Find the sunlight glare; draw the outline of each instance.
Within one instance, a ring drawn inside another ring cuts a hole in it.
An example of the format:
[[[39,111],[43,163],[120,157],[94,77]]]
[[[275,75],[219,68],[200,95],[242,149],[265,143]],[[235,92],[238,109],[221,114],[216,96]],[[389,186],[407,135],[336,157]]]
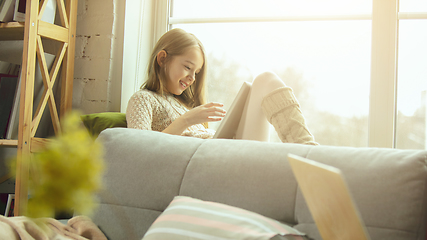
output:
[[[203,18],[238,17],[260,17],[283,16],[325,15],[369,14],[372,12],[372,0],[345,1],[339,0],[325,0],[321,1],[315,0],[255,0],[204,0],[200,1],[188,0],[174,0],[172,17],[183,18]]]

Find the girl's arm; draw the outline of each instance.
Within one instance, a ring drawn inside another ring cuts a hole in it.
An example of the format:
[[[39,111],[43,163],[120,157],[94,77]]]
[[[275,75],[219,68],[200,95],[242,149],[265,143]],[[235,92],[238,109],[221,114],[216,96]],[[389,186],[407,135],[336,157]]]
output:
[[[202,105],[192,109],[176,119],[165,129],[161,132],[177,135],[180,135],[189,127],[196,124],[201,124],[207,122],[214,122],[222,120],[225,115],[226,111],[222,108],[224,104],[218,103],[212,103],[214,102]]]
[[[144,94],[140,92],[136,92],[130,99],[126,111],[126,119],[128,128],[132,128],[146,130],[152,130],[153,110],[152,109],[153,107],[149,96]]]

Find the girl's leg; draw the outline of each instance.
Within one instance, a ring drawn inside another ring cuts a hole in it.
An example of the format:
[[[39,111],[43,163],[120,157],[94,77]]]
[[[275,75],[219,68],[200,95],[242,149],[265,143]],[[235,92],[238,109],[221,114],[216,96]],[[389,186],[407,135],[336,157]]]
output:
[[[285,84],[281,81],[279,77],[273,73],[267,72],[256,77],[253,81],[251,89],[249,94],[247,100],[236,134],[237,139],[255,140],[262,141],[269,141],[269,131],[270,125],[261,108],[261,103],[264,97],[265,96],[274,90],[278,88],[285,87]]]
[[[278,135],[282,142],[309,144],[318,145],[314,140],[314,138],[306,126],[304,117],[301,112],[299,104],[293,93],[292,89],[286,86],[280,78],[273,73],[263,73],[254,80],[245,110],[236,135],[237,138],[248,139],[253,140],[268,141],[269,135],[269,125],[267,121],[273,125]]]

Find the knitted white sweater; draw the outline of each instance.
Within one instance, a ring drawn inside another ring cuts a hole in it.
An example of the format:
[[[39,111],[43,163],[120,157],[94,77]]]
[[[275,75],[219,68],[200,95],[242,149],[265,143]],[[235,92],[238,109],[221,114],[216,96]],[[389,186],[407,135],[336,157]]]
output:
[[[161,95],[149,90],[143,89],[133,94],[128,103],[126,113],[126,117],[128,128],[131,128],[147,130],[162,131],[166,128],[176,119],[185,113],[189,110],[172,95],[168,94]],[[186,129],[181,135],[202,138],[212,138],[214,134],[214,131],[210,129],[206,129],[202,124],[196,124]]]

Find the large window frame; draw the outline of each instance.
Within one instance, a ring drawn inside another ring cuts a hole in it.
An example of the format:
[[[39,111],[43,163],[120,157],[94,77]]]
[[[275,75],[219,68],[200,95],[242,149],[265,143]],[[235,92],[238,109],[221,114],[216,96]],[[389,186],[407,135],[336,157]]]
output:
[[[396,107],[398,52],[398,40],[399,20],[406,19],[427,19],[427,13],[417,13],[399,12],[399,0],[373,0],[372,14],[364,15],[323,16],[279,17],[252,18],[248,17],[230,18],[178,18],[170,17],[170,0],[126,0],[125,29],[122,84],[121,112],[125,112],[128,100],[133,93],[138,90],[144,80],[147,65],[151,50],[157,41],[169,28],[173,24],[198,23],[266,22],[303,21],[346,20],[372,20],[371,68],[368,143],[370,147],[394,148],[396,140]]]

